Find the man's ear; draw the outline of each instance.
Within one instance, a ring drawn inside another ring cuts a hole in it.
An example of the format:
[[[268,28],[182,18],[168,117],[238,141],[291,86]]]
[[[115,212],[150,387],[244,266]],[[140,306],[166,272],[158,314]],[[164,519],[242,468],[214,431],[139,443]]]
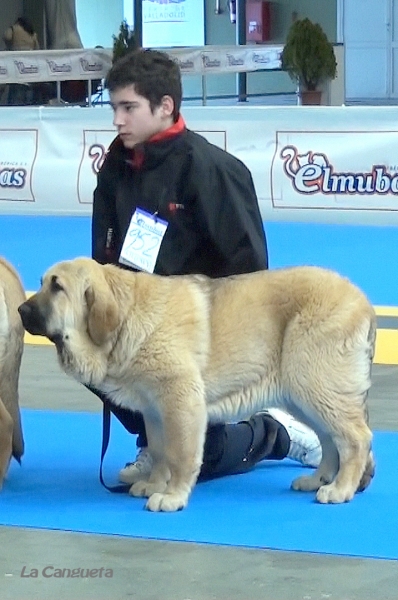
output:
[[[90,336],[94,343],[99,346],[103,345],[108,340],[110,336],[117,327],[119,323],[119,310],[115,299],[109,286],[105,280],[98,286],[91,286],[87,288],[85,294],[88,310],[88,314],[87,329]]]
[[[168,118],[169,117],[173,115],[174,107],[174,102],[171,96],[167,95],[162,96],[161,106],[164,117]]]

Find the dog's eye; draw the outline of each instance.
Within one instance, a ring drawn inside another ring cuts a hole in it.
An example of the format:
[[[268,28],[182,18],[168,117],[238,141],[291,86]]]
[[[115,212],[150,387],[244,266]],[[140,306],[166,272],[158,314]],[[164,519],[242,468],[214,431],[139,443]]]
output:
[[[51,280],[51,291],[55,293],[64,290],[63,286],[60,284],[56,276],[53,276]]]

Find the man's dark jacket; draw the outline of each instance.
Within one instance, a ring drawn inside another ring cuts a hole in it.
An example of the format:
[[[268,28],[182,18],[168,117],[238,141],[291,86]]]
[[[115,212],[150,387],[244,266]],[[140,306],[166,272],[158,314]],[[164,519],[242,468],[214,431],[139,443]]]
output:
[[[92,227],[92,257],[102,263],[117,263],[121,249],[132,215],[137,207],[158,216],[168,222],[168,227],[161,245],[154,272],[163,275],[170,275],[198,273],[213,277],[219,277],[267,269],[267,247],[260,212],[251,174],[242,162],[192,131],[186,129],[181,133],[168,139],[141,144],[132,151],[125,149],[118,136],[111,145],[98,176],[98,183],[94,195]]]

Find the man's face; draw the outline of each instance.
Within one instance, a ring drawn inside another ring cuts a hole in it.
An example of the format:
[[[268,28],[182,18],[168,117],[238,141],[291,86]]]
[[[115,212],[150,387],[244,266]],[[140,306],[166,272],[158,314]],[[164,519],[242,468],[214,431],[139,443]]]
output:
[[[120,88],[110,93],[110,99],[114,114],[113,124],[117,127],[121,139],[125,147],[131,149],[136,145],[146,141],[154,135],[165,130],[173,124],[172,109],[173,111],[173,101],[169,96],[165,96],[162,101],[161,105],[155,108],[154,112],[151,111],[149,100],[136,93],[134,85],[130,85],[123,88]]]

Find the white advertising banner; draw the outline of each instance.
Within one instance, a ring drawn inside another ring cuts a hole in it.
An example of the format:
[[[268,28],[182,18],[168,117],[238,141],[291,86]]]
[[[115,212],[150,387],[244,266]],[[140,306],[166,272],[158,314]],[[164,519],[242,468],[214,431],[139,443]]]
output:
[[[167,50],[168,54],[174,58],[178,63],[183,74],[199,74],[203,75],[224,73],[247,72],[262,70],[277,70],[281,68],[281,53],[283,49],[283,45],[271,46],[209,46],[199,49],[177,49]]]
[[[319,222],[398,225],[398,107],[272,107],[219,107],[187,107],[182,111],[188,126],[241,159],[251,170],[264,220],[295,220]],[[0,108],[0,209],[3,213],[40,214],[90,214],[97,173],[104,159],[106,150],[116,133],[112,125],[112,112],[110,108],[53,107],[49,108]]]
[[[0,51],[0,83],[26,83],[63,80],[78,80],[101,79],[105,77],[111,65],[111,52],[105,49],[97,48],[95,49],[61,50],[13,51]]]
[[[93,49],[20,51],[0,51],[0,83],[28,83],[50,81],[104,79],[112,63],[112,49],[96,48]],[[281,53],[283,49],[282,45],[267,45],[258,46],[251,45],[235,46],[203,46],[199,48],[170,48],[165,51],[177,61],[184,75],[199,75],[256,71],[260,70],[277,70],[281,68]],[[192,36],[190,36],[186,45],[193,46]],[[161,38],[157,36],[159,48]]]

